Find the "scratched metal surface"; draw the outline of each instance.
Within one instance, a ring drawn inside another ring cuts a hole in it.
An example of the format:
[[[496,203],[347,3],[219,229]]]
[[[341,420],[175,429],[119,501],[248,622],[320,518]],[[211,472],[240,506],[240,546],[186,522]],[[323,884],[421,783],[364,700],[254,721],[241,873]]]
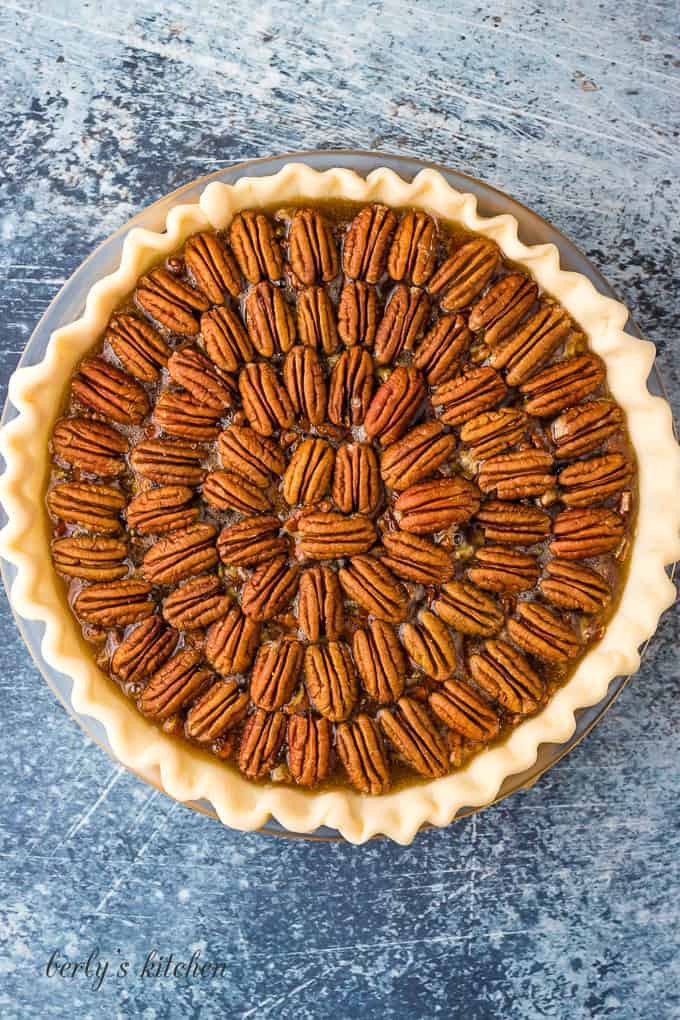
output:
[[[679,613],[667,613],[639,675],[598,729],[532,790],[449,830],[423,833],[411,847],[322,845],[231,833],[146,788],[88,743],[39,678],[3,605],[0,621],[0,709],[3,721],[0,900],[0,1012],[3,1017],[145,1017],[220,1015],[231,1017],[469,1017],[667,1018],[680,1016],[678,869],[680,761]],[[93,4],[55,0],[0,1],[0,113],[3,126],[0,171],[0,373],[4,387],[36,320],[67,276],[100,240],[154,198],[227,162],[299,148],[362,147],[425,156],[484,178],[534,207],[576,241],[617,288],[658,348],[661,371],[680,412],[677,265],[680,210],[678,18],[674,3],[602,0],[585,11],[579,0],[483,5],[443,0],[303,3],[196,0]],[[224,963],[224,975],[187,980],[139,974],[149,950]],[[94,978],[44,976],[54,949],[70,960],[85,960],[95,946],[110,966],[97,991]],[[123,958],[131,964],[126,978],[114,976]]]

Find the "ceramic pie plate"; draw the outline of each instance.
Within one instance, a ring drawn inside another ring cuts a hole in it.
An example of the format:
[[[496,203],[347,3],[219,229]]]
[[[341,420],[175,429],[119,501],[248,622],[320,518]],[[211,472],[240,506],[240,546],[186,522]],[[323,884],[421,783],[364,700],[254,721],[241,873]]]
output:
[[[334,151],[245,164],[190,184],[152,206],[107,241],[78,270],[56,298],[34,334],[9,388],[9,401],[18,413],[6,408],[0,446],[7,465],[0,486],[0,495],[8,520],[0,538],[0,551],[10,565],[11,602],[28,644],[49,681],[88,730],[101,740],[121,763],[177,799],[214,812],[226,825],[251,831],[272,823],[297,834],[332,830],[354,843],[382,834],[407,844],[424,824],[441,826],[531,781],[577,741],[621,688],[620,679],[639,668],[639,650],[656,628],[660,614],[673,602],[676,592],[664,568],[678,557],[680,521],[680,460],[668,404],[645,385],[654,361],[654,346],[625,328],[629,315],[579,253],[544,222],[502,194],[468,178],[414,161]],[[422,208],[496,241],[505,255],[528,270],[581,324],[592,348],[606,363],[608,388],[625,411],[639,470],[639,508],[627,581],[602,640],[586,653],[569,679],[541,712],[520,724],[502,744],[482,752],[463,769],[439,779],[371,799],[345,789],[311,794],[274,784],[254,785],[207,755],[164,734],[143,717],[92,662],[75,619],[66,610],[56,573],[50,568],[49,531],[42,506],[49,434],[74,367],[101,334],[115,305],[132,289],[138,276],[200,229],[225,227],[240,208],[321,198]]]

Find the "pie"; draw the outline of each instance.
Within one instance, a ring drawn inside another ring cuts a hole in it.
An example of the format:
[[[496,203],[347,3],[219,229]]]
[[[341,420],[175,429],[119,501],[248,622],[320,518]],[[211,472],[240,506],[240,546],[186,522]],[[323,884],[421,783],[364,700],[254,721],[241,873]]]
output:
[[[665,405],[646,393],[647,348],[623,333],[620,306],[601,297],[583,277],[560,272],[553,249],[521,246],[511,216],[486,221],[434,171],[423,171],[411,185],[382,170],[364,180],[345,170],[323,175],[292,164],[275,177],[207,188],[199,205],[173,209],[166,234],[130,236],[120,270],[91,293],[90,318],[63,360],[64,337],[54,336],[61,386],[49,386],[42,448],[43,548],[49,544],[53,641],[74,640],[95,712],[119,738],[117,751],[126,764],[145,759],[176,797],[209,796],[227,822],[250,828],[270,812],[298,830],[332,823],[353,840],[381,831],[405,842],[425,820],[443,824],[464,804],[484,803],[539,743],[573,727],[573,709],[599,700],[613,675],[636,667],[637,648],[672,595],[662,566],[676,554],[678,506],[653,506],[645,486],[676,485],[678,457]],[[651,448],[668,458],[667,480],[648,479],[643,458]],[[630,591],[649,570],[655,581],[632,620]],[[63,669],[64,648],[52,648]]]

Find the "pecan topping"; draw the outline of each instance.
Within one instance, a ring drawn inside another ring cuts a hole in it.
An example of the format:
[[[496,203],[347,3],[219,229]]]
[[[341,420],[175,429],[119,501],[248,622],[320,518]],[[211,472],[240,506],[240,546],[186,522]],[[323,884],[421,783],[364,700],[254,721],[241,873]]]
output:
[[[330,765],[331,729],[328,719],[294,715],[289,718],[287,726],[288,764],[292,777],[299,785],[311,787],[321,783],[328,775]]]
[[[267,711],[274,711],[287,703],[293,694],[300,678],[304,656],[304,646],[298,641],[277,640],[263,644],[258,651],[251,677],[250,686],[251,699],[256,706]]]
[[[243,363],[253,360],[254,348],[239,316],[233,309],[223,305],[203,314],[201,318],[201,329],[206,351],[211,361],[223,372],[234,373]]]
[[[140,534],[159,534],[188,526],[198,519],[199,507],[191,505],[194,493],[187,486],[169,485],[143,491],[129,503],[126,513],[127,525]]]
[[[396,360],[403,351],[410,351],[423,332],[430,314],[430,304],[426,292],[416,287],[409,288],[406,284],[398,284],[393,290],[385,307],[384,313],[377,330],[374,346],[374,358],[377,365],[387,365]]]
[[[520,273],[511,273],[492,284],[482,298],[477,301],[471,310],[468,321],[470,329],[477,331],[483,330],[484,341],[491,348],[495,347],[500,340],[504,339],[525,316],[537,299],[538,289],[534,281]]]
[[[310,645],[306,650],[304,658],[305,685],[309,696],[316,709],[326,718],[333,722],[341,721],[349,717],[358,699],[358,688],[356,674],[349,647],[343,641],[330,641],[325,644]]]
[[[186,720],[186,732],[189,737],[202,743],[211,743],[225,732],[238,724],[246,716],[249,700],[248,694],[240,689],[236,681],[230,679],[217,681],[195,703],[188,712]]]
[[[576,610],[588,613],[596,613],[604,609],[610,601],[611,593],[609,585],[599,573],[584,566],[578,565],[565,560],[551,559],[545,566],[545,575],[539,583],[540,590],[547,599],[556,606],[570,610]]]
[[[387,704],[398,699],[403,693],[406,668],[406,659],[396,634],[392,627],[378,619],[374,619],[363,629],[358,629],[353,636],[352,649],[358,672],[363,685],[370,698],[380,704]]]
[[[135,316],[127,314],[121,314],[113,317],[110,322],[105,337],[116,356],[130,375],[144,382],[155,382],[159,377],[161,368],[164,367],[170,354],[170,349],[161,336],[145,321]]]
[[[525,413],[515,408],[509,407],[483,413],[466,422],[460,430],[461,441],[469,445],[471,456],[476,460],[483,460],[508,450],[520,442],[526,435],[528,422]]]
[[[480,591],[470,583],[453,581],[443,585],[439,597],[433,604],[433,608],[440,617],[462,634],[473,636],[491,636],[501,630],[505,617],[494,600]]]
[[[322,560],[327,560],[364,553],[376,543],[376,530],[370,519],[361,515],[349,516],[334,512],[315,511],[301,518],[298,523],[300,537],[298,545],[301,556]]]
[[[270,358],[275,354],[286,353],[295,343],[296,333],[295,322],[292,310],[286,299],[282,290],[265,281],[253,288],[248,295],[245,305],[246,322],[250,339],[254,348],[261,357]]]
[[[456,476],[418,483],[408,488],[400,495],[395,504],[395,509],[400,515],[400,526],[402,530],[418,534],[429,534],[444,530],[451,525],[467,521],[479,508],[480,503],[479,492],[474,485],[461,477]]]
[[[224,675],[245,673],[254,659],[260,641],[260,624],[245,616],[236,604],[230,603],[228,610],[223,618],[213,624],[207,634],[205,646],[205,654],[207,659],[218,672]]]
[[[499,640],[487,640],[481,653],[471,655],[469,661],[470,673],[480,688],[510,713],[525,715],[535,711],[543,697],[544,687],[541,677],[532,669],[527,660],[519,651],[506,642]]]
[[[184,250],[184,260],[197,286],[214,305],[221,305],[230,295],[235,298],[239,296],[241,289],[240,272],[232,256],[224,247],[214,233],[204,232],[193,235],[186,243]]]
[[[453,573],[453,562],[447,551],[427,539],[404,531],[394,531],[384,533],[382,543],[387,555],[381,556],[381,561],[391,569],[396,576],[407,581],[428,585],[441,583],[449,579]]]
[[[336,749],[351,783],[363,794],[378,795],[388,792],[390,785],[389,766],[379,729],[368,715],[361,713],[352,722],[340,724],[336,729]]]
[[[145,391],[138,383],[125,373],[98,357],[93,357],[81,363],[79,372],[72,381],[71,388],[72,392],[81,403],[114,421],[124,424],[132,424],[140,422],[148,412],[148,402]]]
[[[573,507],[587,507],[601,502],[618,493],[631,482],[633,475],[632,463],[619,453],[611,453],[584,461],[578,461],[563,469],[557,478],[562,488],[560,498],[565,505]]]
[[[428,385],[437,386],[453,378],[458,372],[461,359],[468,349],[472,340],[472,335],[462,316],[453,314],[441,316],[417,346],[413,359],[413,366],[423,372]]]
[[[378,311],[378,302],[375,287],[361,281],[347,281],[341,293],[338,308],[338,320],[337,331],[344,345],[349,348],[356,345],[372,347],[376,334]]]
[[[593,354],[587,354],[548,366],[520,387],[522,392],[527,398],[525,406],[527,413],[540,417],[549,417],[582,400],[600,387],[605,377],[605,367],[600,358]]]
[[[312,347],[295,346],[288,352],[283,367],[283,380],[295,414],[307,419],[312,425],[321,425],[326,419],[327,389],[323,365],[317,352]]]
[[[315,349],[321,349],[326,354],[332,354],[339,348],[339,342],[333,306],[326,292],[323,287],[311,287],[303,290],[298,297],[297,312],[297,327],[300,340],[302,344]]]
[[[244,411],[253,429],[262,436],[270,436],[278,428],[290,428],[294,421],[294,411],[285,388],[279,380],[275,370],[270,364],[263,362],[247,364],[241,371],[239,377],[239,385]]]
[[[387,567],[375,558],[367,555],[353,556],[348,566],[340,569],[337,576],[347,597],[381,620],[388,622],[399,623],[406,618],[409,602],[408,592]]]
[[[167,719],[189,703],[205,685],[211,676],[210,670],[200,666],[201,658],[199,651],[186,650],[176,654],[155,673],[139,698],[139,708],[144,714],[158,720]]]
[[[84,418],[77,417],[59,420],[53,429],[52,442],[55,455],[65,462],[88,473],[108,477],[119,475],[126,469],[122,457],[128,450],[128,440],[111,426]]]
[[[493,275],[499,260],[499,251],[494,242],[483,238],[476,238],[464,244],[442,264],[430,280],[428,288],[433,296],[438,297],[443,308],[448,311],[458,311],[472,302],[483,289]]]
[[[449,630],[439,617],[427,610],[423,610],[419,615],[418,623],[406,623],[402,631],[402,641],[412,662],[431,678],[437,681],[443,681],[452,675],[456,666],[456,650]]]
[[[592,508],[588,509],[570,509],[560,512],[555,519],[553,525],[554,538],[551,543],[551,552],[554,556],[569,560],[589,558],[616,550],[624,535],[623,522],[616,512],[603,508]]]
[[[375,394],[366,413],[364,423],[367,435],[372,439],[378,439],[383,446],[393,443],[403,435],[420,409],[425,397],[425,388],[423,378],[417,370],[411,367],[397,366]]]
[[[122,627],[145,619],[153,615],[155,611],[154,603],[150,599],[151,585],[143,581],[135,579],[124,579],[112,583],[108,581],[91,585],[81,590],[73,604],[74,611],[82,620],[104,627]]]
[[[166,390],[160,396],[153,411],[152,420],[168,435],[196,442],[208,442],[217,437],[219,430],[219,420],[223,412],[213,407],[198,404],[193,396],[187,392]]]
[[[273,514],[247,517],[222,529],[218,538],[217,548],[221,561],[227,566],[250,566],[267,561],[273,557],[288,553],[288,540],[279,534],[280,526],[279,518]]]
[[[534,587],[538,580],[539,572],[535,559],[514,549],[503,546],[484,546],[476,550],[474,563],[466,571],[467,577],[480,588],[489,591],[503,593],[518,593]]]
[[[572,325],[568,315],[558,306],[544,306],[500,346],[495,349],[491,356],[491,364],[497,369],[505,369],[505,378],[509,385],[516,386],[528,379],[534,372],[550,358],[571,331]]]
[[[539,450],[527,450],[502,454],[485,461],[480,470],[477,481],[480,488],[484,493],[494,492],[501,499],[521,499],[545,494],[555,483],[555,479],[550,470],[554,460],[549,453]]]
[[[52,544],[52,557],[57,572],[65,576],[97,581],[114,580],[125,576],[129,571],[129,567],[124,561],[128,554],[126,542],[122,539],[102,536],[79,535],[55,540]]]
[[[442,407],[441,421],[450,425],[462,425],[476,417],[482,412],[496,408],[507,394],[507,388],[500,375],[491,366],[481,366],[465,371],[452,379],[436,387],[432,395],[433,405]]]
[[[191,486],[199,484],[205,476],[205,471],[202,466],[203,452],[186,443],[154,440],[150,440],[138,444],[131,453],[130,462],[135,471],[144,478],[159,483],[171,483],[180,485]]]
[[[282,496],[290,506],[316,502],[326,494],[330,487],[334,461],[334,450],[325,440],[316,438],[307,438],[302,441],[293,454],[283,477]]]
[[[323,635],[330,640],[335,640],[340,637],[344,626],[344,614],[342,596],[336,573],[327,565],[316,565],[303,572],[300,578],[299,589],[298,618],[299,626],[309,641],[318,642]]]
[[[288,238],[289,248],[289,258],[292,270],[295,275],[302,284],[311,285],[318,281],[327,282],[338,276],[339,266],[338,254],[329,224],[315,209],[297,209],[293,217]]]
[[[207,476],[203,485],[202,493],[204,501],[213,508],[220,510],[233,510],[247,515],[253,513],[270,509],[270,502],[264,492],[257,486],[236,474],[216,469]]]
[[[265,621],[274,618],[292,602],[297,591],[299,575],[299,568],[288,563],[285,557],[279,557],[258,566],[244,586],[241,600],[244,613],[256,621]]]
[[[387,270],[390,277],[397,281],[405,280],[417,286],[423,286],[433,273],[436,261],[438,240],[436,225],[433,219],[425,212],[409,210],[403,216],[398,226],[389,252]]]
[[[623,423],[623,410],[611,400],[597,400],[570,408],[553,421],[551,430],[556,449],[556,456],[561,459],[578,457],[595,450],[608,438],[621,430]]]
[[[579,641],[573,630],[557,615],[551,610],[536,602],[520,602],[516,608],[520,619],[508,619],[507,628],[511,639],[524,650],[538,658],[550,662],[565,662],[575,657],[579,650]]]
[[[377,509],[381,498],[381,486],[377,458],[373,449],[369,444],[357,443],[349,443],[339,447],[336,454],[332,488],[333,500],[340,511],[348,514],[354,512],[371,515]]]
[[[249,779],[260,779],[270,772],[274,766],[285,735],[286,725],[286,717],[279,711],[270,714],[258,708],[247,720],[242,737],[239,755],[239,768]]]
[[[189,392],[196,402],[221,412],[232,405],[234,392],[233,382],[224,378],[210,359],[195,347],[186,347],[173,353],[168,362],[168,371],[173,381]]]
[[[372,284],[378,283],[384,274],[390,241],[398,220],[392,210],[383,205],[374,204],[364,208],[355,216],[344,238],[343,253],[343,268],[346,275],[355,280],[363,279]]]
[[[125,506],[125,497],[120,490],[108,486],[77,483],[65,483],[50,490],[47,495],[47,502],[50,512],[56,517],[68,523],[77,525],[91,532],[103,534],[116,534],[120,529],[119,513]]]
[[[210,303],[203,293],[191,287],[165,269],[159,267],[139,280],[135,293],[135,303],[153,319],[173,332],[183,335],[193,336],[198,334],[199,326],[196,313],[209,310]]]
[[[435,727],[426,709],[416,701],[407,697],[401,697],[394,709],[382,709],[378,716],[380,725],[387,739],[414,770],[427,777],[434,778],[444,775],[448,769],[448,756],[445,743]]]
[[[381,474],[386,484],[397,491],[403,490],[432,474],[452,457],[456,443],[455,436],[446,432],[441,422],[431,421],[411,429],[403,438],[387,447],[381,456]]]
[[[334,365],[331,373],[328,404],[328,416],[331,422],[338,426],[358,426],[363,424],[371,399],[374,387],[373,360],[368,352],[358,347],[354,347],[342,353]]]
[[[448,680],[437,690],[430,695],[429,702],[433,712],[444,722],[446,726],[470,740],[477,741],[489,741],[498,734],[500,727],[499,717],[489,704],[477,695],[467,684],[452,680]]]
[[[177,630],[188,630],[206,628],[225,615],[231,605],[231,599],[225,594],[217,577],[211,575],[192,578],[172,592],[163,602],[162,612],[166,621]]]
[[[167,660],[175,649],[179,636],[176,632],[164,626],[162,620],[154,614],[133,628],[118,646],[111,659],[111,671],[126,683],[140,683],[159,669]]]
[[[510,502],[491,500],[483,505],[476,515],[476,521],[482,528],[486,541],[494,543],[528,546],[541,541],[551,532],[551,519],[548,514],[536,507],[529,505],[520,505]]]
[[[143,571],[146,578],[157,584],[174,584],[183,579],[209,570],[217,565],[218,559],[215,547],[216,528],[211,525],[203,523],[196,523],[184,529],[172,532],[158,540],[145,554],[143,562]]]
[[[266,488],[269,484],[271,475],[282,474],[286,465],[285,458],[278,444],[270,439],[260,437],[250,428],[233,425],[219,435],[219,451],[221,460],[224,467],[249,481],[260,488]]]
[[[283,276],[283,263],[281,250],[270,222],[264,214],[251,211],[245,211],[235,216],[230,227],[229,236],[232,250],[243,275],[249,283],[256,284],[265,279],[278,280]]]

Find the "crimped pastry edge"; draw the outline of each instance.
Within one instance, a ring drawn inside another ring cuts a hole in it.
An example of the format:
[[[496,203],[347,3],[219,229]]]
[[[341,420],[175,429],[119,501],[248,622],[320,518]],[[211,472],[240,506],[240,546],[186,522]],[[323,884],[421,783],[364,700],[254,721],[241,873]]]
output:
[[[505,778],[532,766],[542,743],[564,743],[575,731],[575,711],[601,701],[614,677],[637,670],[640,645],[654,633],[661,613],[675,600],[675,589],[663,568],[680,557],[680,450],[673,435],[671,410],[665,401],[649,393],[645,384],[654,359],[654,345],[622,332],[629,314],[623,304],[601,295],[584,275],[559,269],[559,253],[553,244],[526,246],[518,239],[518,222],[510,213],[490,218],[477,215],[477,198],[452,188],[438,172],[424,168],[409,184],[388,168],[375,169],[364,178],[347,168],[318,172],[303,164],[290,163],[272,177],[240,178],[233,186],[214,181],[206,186],[197,204],[176,206],[169,211],[164,234],[135,227],[126,237],[119,269],[90,288],[82,318],[52,333],[43,361],[15,372],[10,381],[9,397],[19,413],[0,433],[0,449],[6,461],[0,497],[10,521],[0,533],[0,552],[17,570],[10,598],[19,616],[46,624],[41,650],[47,664],[73,679],[72,702],[74,709],[103,723],[115,757],[134,771],[158,776],[164,790],[179,801],[208,799],[225,825],[244,830],[259,829],[271,816],[291,831],[307,833],[328,825],[356,844],[381,833],[402,844],[409,844],[423,823],[447,826],[461,808],[482,806],[492,802]],[[585,330],[591,349],[604,358],[610,391],[625,411],[638,462],[640,503],[627,581],[618,606],[601,641],[585,655],[571,678],[539,714],[522,722],[502,745],[479,753],[462,771],[378,797],[366,797],[347,789],[312,794],[275,784],[255,785],[208,754],[168,736],[143,717],[89,657],[76,620],[67,610],[56,572],[44,568],[50,559],[48,518],[41,504],[50,461],[46,454],[49,435],[75,365],[100,336],[116,304],[132,290],[139,275],[181,245],[191,233],[210,227],[224,228],[240,209],[324,197],[422,208],[495,240],[505,255],[527,268],[544,288],[564,305]]]

